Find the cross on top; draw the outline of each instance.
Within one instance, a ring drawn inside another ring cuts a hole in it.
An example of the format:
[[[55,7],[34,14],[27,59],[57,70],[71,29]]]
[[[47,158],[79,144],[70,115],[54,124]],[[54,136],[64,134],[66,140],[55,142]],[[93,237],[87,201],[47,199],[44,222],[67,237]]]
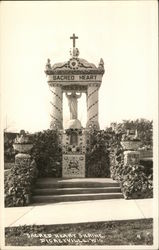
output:
[[[75,40],[78,39],[77,35],[76,37],[74,33],[73,36],[69,38],[72,39],[73,39],[73,46],[75,49]]]

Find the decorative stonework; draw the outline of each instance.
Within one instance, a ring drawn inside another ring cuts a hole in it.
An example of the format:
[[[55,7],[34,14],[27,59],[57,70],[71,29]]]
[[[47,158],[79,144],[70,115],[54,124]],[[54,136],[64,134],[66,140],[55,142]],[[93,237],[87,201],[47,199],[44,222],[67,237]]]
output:
[[[69,101],[70,113],[70,119],[78,119],[77,108],[77,98],[80,98],[82,93],[86,93],[87,97],[87,128],[89,128],[91,124],[96,124],[96,128],[100,129],[99,128],[98,119],[98,92],[102,81],[102,77],[104,73],[104,62],[101,58],[99,64],[97,68],[93,63],[90,63],[84,59],[79,58],[79,50],[75,46],[75,42],[78,37],[74,35],[69,38],[73,40],[73,47],[71,50],[71,57],[68,61],[51,65],[50,59],[48,59],[45,70],[48,79],[48,83],[52,92],[52,98],[51,102],[52,108],[51,116],[52,120],[50,125],[51,129],[62,129],[63,116],[62,111],[62,105],[63,93],[65,92],[67,96]],[[76,98],[73,98],[73,94],[80,91],[79,97],[76,94]],[[72,93],[70,97],[68,94],[68,92]]]
[[[50,114],[52,118],[50,125],[50,128],[53,129],[62,129],[63,125],[62,126],[63,120],[63,109],[62,111],[63,106],[62,104],[63,100],[62,95],[62,91],[60,86],[56,86],[51,88],[50,89],[53,95],[52,96],[52,101],[50,102],[52,106],[51,114]]]
[[[79,56],[79,52],[78,48],[73,48],[71,49],[70,50],[70,55],[75,58]]]
[[[86,60],[82,58],[71,58],[68,62],[58,63],[55,64],[51,67],[52,73],[59,70],[67,70],[65,71],[72,70],[84,70],[84,72],[88,69],[92,70],[96,70],[96,73],[102,70],[103,72],[104,70],[104,68],[100,67],[101,68],[97,68],[94,64],[90,63]],[[48,68],[48,64],[46,64],[46,68],[47,70],[45,71],[47,74],[48,69],[50,72],[50,65]]]
[[[76,178],[85,177],[85,155],[67,155],[63,154],[63,164],[62,177],[65,178]]]
[[[63,147],[62,152],[63,150],[63,154],[73,155],[74,154],[85,154],[86,150],[86,136],[84,130],[80,129],[69,129],[64,133],[63,134],[63,139],[62,143]]]
[[[96,74],[103,75],[105,71],[105,70],[99,68],[95,69],[91,68],[85,68],[71,69],[68,67],[64,68],[66,69],[61,69],[61,67],[58,68],[60,69],[52,70],[54,69],[45,70],[45,74],[46,72],[47,76],[54,75],[63,75],[67,73],[67,74],[71,75],[75,75],[82,74],[80,75],[87,74],[94,74],[98,75]]]
[[[121,141],[121,146],[122,144],[123,149],[128,150],[137,150],[141,145],[141,141]]]
[[[65,92],[75,91],[85,93],[87,92],[87,86],[72,85],[64,85],[66,86],[62,86],[62,90]]]
[[[98,117],[98,87],[94,86],[90,86],[88,87],[87,96],[87,128],[88,128],[93,125],[91,124],[96,124],[96,126],[99,130]]]
[[[98,68],[99,69],[104,70],[104,62],[102,58],[101,57],[100,62]]]
[[[85,163],[86,143],[86,138],[85,131],[82,129],[67,129],[64,134],[63,132],[62,151],[63,155],[62,168],[62,176],[63,178],[74,177],[85,177]]]
[[[122,137],[121,144],[124,150],[124,165],[135,165],[139,164],[140,160],[140,154],[138,150],[141,144],[140,138],[138,136],[137,129],[136,131],[132,131],[128,130],[127,133],[127,134],[122,135]]]
[[[27,134],[26,133],[24,130],[21,130],[19,134],[17,136],[14,141],[13,148],[17,151],[22,154],[26,154],[29,153],[33,146],[30,136]]]
[[[103,75],[105,71],[104,68],[104,62],[101,58],[98,67],[92,63],[89,62],[84,59],[79,58],[79,49],[75,45],[77,37],[74,33],[73,36],[69,38],[73,41],[73,47],[70,51],[71,57],[68,61],[51,65],[50,59],[48,59],[45,70],[47,77],[48,84],[52,93],[52,99],[50,102],[52,106],[51,117],[51,121],[50,128],[56,130],[62,131],[63,127],[63,93],[65,93],[68,100],[69,109],[70,113],[70,119],[68,122],[66,131],[61,132],[62,148],[63,159],[62,162],[62,178],[81,177],[85,177],[85,165],[86,143],[86,130],[93,128],[97,130],[99,129],[98,116],[98,92],[101,85]],[[85,93],[87,97],[87,122],[86,129],[83,129],[81,123],[78,119],[78,99],[81,97],[82,93]]]

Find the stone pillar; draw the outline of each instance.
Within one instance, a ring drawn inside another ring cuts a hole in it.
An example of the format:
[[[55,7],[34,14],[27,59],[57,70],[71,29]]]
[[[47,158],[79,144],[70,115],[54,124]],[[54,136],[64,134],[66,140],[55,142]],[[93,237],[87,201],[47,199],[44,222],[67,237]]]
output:
[[[21,178],[18,180],[17,187],[20,187],[19,191],[19,195],[17,199],[21,200],[20,205],[28,205],[30,202],[30,198],[31,194],[29,190],[32,187],[29,187],[30,181],[30,180],[35,177],[34,175],[37,170],[36,171],[36,166],[35,162],[32,158],[30,154],[30,150],[32,149],[33,145],[28,135],[25,134],[25,131],[21,130],[20,133],[15,140],[14,144],[13,145],[14,149],[18,152],[15,157],[15,166],[14,168],[15,174],[19,175]],[[28,180],[28,176],[29,174],[33,174],[30,177],[29,182]]]
[[[121,144],[124,150],[124,165],[135,165],[140,163],[140,152],[136,150],[140,147],[141,141],[137,140],[139,141],[132,141],[126,140],[128,141],[121,141]]]
[[[55,86],[51,86],[50,89],[52,93],[52,98],[51,103],[52,107],[51,114],[50,113],[51,117],[50,129],[62,129],[63,127],[63,94],[62,89],[60,85],[53,85]]]
[[[140,153],[137,151],[124,151],[124,165],[135,165],[139,164],[140,160]]]
[[[88,85],[87,94],[87,128],[92,127],[97,128],[95,129],[99,129],[98,114],[98,94],[99,86],[98,86],[95,84],[90,84]]]

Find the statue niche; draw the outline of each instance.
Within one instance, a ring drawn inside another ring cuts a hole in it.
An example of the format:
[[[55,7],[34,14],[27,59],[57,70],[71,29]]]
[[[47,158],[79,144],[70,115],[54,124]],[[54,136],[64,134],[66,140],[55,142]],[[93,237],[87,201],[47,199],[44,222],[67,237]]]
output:
[[[70,138],[70,144],[74,146],[75,144],[75,146],[78,145],[78,136],[76,132],[72,132]]]
[[[77,99],[81,97],[82,93],[78,93],[75,91],[70,92],[72,93],[66,93],[66,96],[68,100],[70,113],[70,119],[77,119],[78,114],[76,113],[78,113],[77,108]]]

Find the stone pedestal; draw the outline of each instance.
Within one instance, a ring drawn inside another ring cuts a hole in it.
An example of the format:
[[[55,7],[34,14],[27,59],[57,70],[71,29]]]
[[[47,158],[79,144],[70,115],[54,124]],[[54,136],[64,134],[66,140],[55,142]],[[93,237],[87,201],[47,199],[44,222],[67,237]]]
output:
[[[124,153],[124,165],[134,165],[139,164],[140,160],[140,155],[139,151],[137,151],[141,144],[141,141],[139,140],[125,140],[121,141],[121,144],[124,150],[125,150]]]
[[[33,145],[34,144],[28,143],[23,143],[23,140],[29,140],[26,135],[23,135],[21,138],[20,135],[18,139],[15,140],[19,140],[19,143],[14,143],[13,146],[16,151],[18,151],[18,154],[16,154],[15,159],[15,163],[18,167],[19,168],[23,168],[28,169],[30,165],[32,160],[30,154],[30,150],[32,149]]]
[[[62,177],[65,178],[84,178],[85,176],[85,158],[86,144],[86,140],[85,131],[82,129],[74,129],[73,128],[66,130],[63,134],[63,138],[62,142],[63,148],[62,153],[63,151],[62,166]]]
[[[18,167],[25,167],[27,170],[28,166],[30,166],[31,162],[31,156],[29,154],[19,153],[15,156],[15,164],[18,165],[20,166]]]
[[[37,175],[36,163],[35,162],[32,158],[30,154],[30,152],[33,146],[32,141],[30,135],[25,133],[25,131],[21,130],[19,136],[18,134],[13,145],[14,149],[18,152],[15,157],[15,164],[12,177],[12,183],[13,191],[15,186],[16,188],[16,193],[12,192],[13,200],[13,205],[20,206],[28,205],[30,203],[31,191],[31,186],[33,182]]]
[[[133,165],[139,164],[140,158],[140,153],[137,151],[125,151],[124,154],[124,165],[130,165],[128,164]]]

